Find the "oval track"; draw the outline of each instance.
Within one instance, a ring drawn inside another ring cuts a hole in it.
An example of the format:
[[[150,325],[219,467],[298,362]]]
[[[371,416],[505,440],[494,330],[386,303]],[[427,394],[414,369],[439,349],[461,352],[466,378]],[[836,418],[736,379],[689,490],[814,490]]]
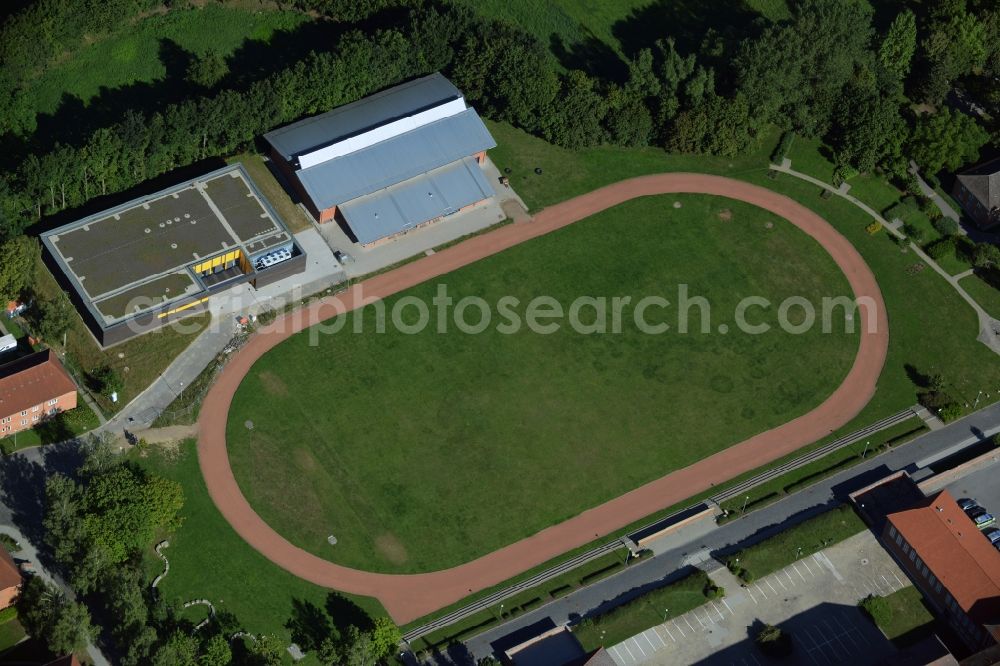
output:
[[[888,320],[882,295],[871,271],[855,248],[825,220],[792,199],[762,187],[724,177],[689,173],[668,173],[639,177],[615,183],[542,210],[530,223],[508,225],[370,279],[338,295],[339,305],[326,298],[264,326],[231,360],[207,394],[199,418],[198,457],[209,492],[218,509],[245,541],[275,564],[314,584],[378,598],[397,623],[404,624],[455,602],[476,591],[496,585],[542,563],[730,479],[786,455],[829,434],[855,417],[871,398],[888,351]],[[285,339],[311,325],[362,305],[377,297],[381,299],[636,197],[674,193],[707,194],[735,199],[763,208],[789,221],[823,246],[846,276],[856,298],[867,299],[868,307],[860,307],[860,342],[854,362],[844,381],[824,402],[806,414],[746,440],[515,543],[451,569],[421,574],[397,575],[367,572],[334,564],[289,543],[260,518],[244,497],[231,470],[226,447],[226,423],[233,396],[256,360]]]

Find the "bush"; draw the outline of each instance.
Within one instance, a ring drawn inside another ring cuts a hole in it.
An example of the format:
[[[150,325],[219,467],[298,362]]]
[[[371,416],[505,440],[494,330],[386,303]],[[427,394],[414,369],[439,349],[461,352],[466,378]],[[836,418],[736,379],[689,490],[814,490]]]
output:
[[[954,220],[940,215],[936,219],[932,219],[932,223],[935,229],[943,236],[954,236],[958,234],[960,230],[958,223]]]
[[[791,130],[783,132],[777,145],[771,156],[771,162],[780,165],[782,162],[791,146],[795,133]]]
[[[866,226],[866,230],[869,235],[873,235],[877,233],[882,230],[883,226],[880,221],[877,220]]]
[[[725,595],[725,589],[717,585],[709,578],[703,589],[703,593],[706,598],[710,600],[719,599]]]
[[[892,618],[892,608],[887,599],[881,596],[875,595],[869,595],[860,601],[858,605],[878,626],[886,626]]]
[[[910,238],[919,244],[923,239],[923,230],[908,222],[903,224],[903,232]]]
[[[793,650],[793,646],[790,634],[773,625],[766,625],[755,635],[755,643],[762,653],[771,657],[781,658],[789,656]]]
[[[938,417],[946,423],[956,420],[963,415],[963,410],[960,404],[954,402],[946,405],[938,410]]]
[[[954,256],[956,249],[956,243],[954,237],[947,236],[929,244],[924,248],[928,255],[936,261],[940,261],[947,257]]]
[[[736,574],[744,583],[748,584],[752,584],[756,578],[754,574],[750,571],[744,568],[740,568],[739,572]]]

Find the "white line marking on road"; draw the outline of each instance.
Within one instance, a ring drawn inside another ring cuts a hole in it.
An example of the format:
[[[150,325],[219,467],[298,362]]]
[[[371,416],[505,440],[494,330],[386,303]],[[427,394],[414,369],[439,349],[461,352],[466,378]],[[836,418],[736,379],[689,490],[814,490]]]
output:
[[[850,656],[853,652],[846,644],[842,638],[843,634],[836,631],[831,627],[825,618],[822,621],[827,628],[834,636],[843,649],[846,655]]]
[[[688,625],[692,633],[694,633],[694,628],[690,623],[686,616],[684,616],[685,621]]]
[[[747,593],[755,604],[755,605],[759,603],[754,596],[750,590],[748,586],[747,588],[745,588]]]
[[[753,660],[754,664],[757,664],[757,666],[760,666],[760,663],[753,654],[754,653],[750,653],[749,655],[752,660]]]
[[[676,620],[677,619],[673,620],[675,627],[680,633],[683,639],[685,636],[685,634],[676,621]]]
[[[637,649],[642,655],[645,658],[646,655],[644,650],[643,650],[636,637],[634,637],[630,640],[633,640]]]
[[[815,575],[810,568],[806,560],[802,560],[800,561],[811,575],[811,576],[815,577]]]
[[[712,607],[718,613],[719,617],[720,620],[724,620],[724,616],[718,608],[714,601],[710,603]]]
[[[793,563],[793,567],[796,572],[802,580],[803,582],[807,582],[804,576],[803,576],[798,568],[796,563]]]
[[[659,627],[654,627],[653,630],[659,640],[660,640],[664,647],[668,647],[667,643],[666,642],[662,637],[657,629]]]
[[[881,577],[885,582],[887,586],[890,590],[890,592],[895,592],[896,590],[893,584],[886,578],[884,574],[881,574]]]
[[[787,591],[788,588],[787,588],[781,580],[779,576],[776,575],[775,578],[776,580],[783,589]],[[768,583],[769,585],[770,587],[770,583]]]
[[[618,646],[614,646],[608,650],[613,653],[613,657],[620,664],[625,662],[625,658],[621,654],[619,650]]]
[[[665,623],[661,625],[668,635],[673,642],[676,642],[676,640]]]
[[[655,652],[657,648],[654,643],[650,640],[647,634],[647,632],[643,632],[641,635],[647,642],[649,645],[652,651]]]
[[[759,584],[759,583],[755,585],[759,593],[763,596],[765,600],[769,597],[764,593]]]
[[[722,601],[723,603],[727,608],[732,615],[736,615],[735,614],[732,609],[727,603],[725,598],[723,596]]]
[[[633,662],[637,662],[638,661],[634,656],[625,641],[619,645],[622,647],[628,652],[630,658]]]
[[[901,581],[894,571],[890,571],[899,584],[901,588],[906,587],[906,584]]]
[[[776,596],[777,594],[776,589],[771,585],[769,581],[765,580],[765,582],[769,587]]]

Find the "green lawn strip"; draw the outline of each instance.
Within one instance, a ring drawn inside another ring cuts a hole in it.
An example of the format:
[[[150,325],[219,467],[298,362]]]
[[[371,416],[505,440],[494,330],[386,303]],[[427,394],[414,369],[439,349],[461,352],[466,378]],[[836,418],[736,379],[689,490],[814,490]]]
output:
[[[294,603],[299,602],[325,608],[330,591],[307,582],[283,570],[266,559],[239,537],[217,510],[208,494],[198,464],[194,440],[187,440],[175,447],[155,445],[133,453],[135,461],[159,475],[179,482],[183,487],[185,502],[181,513],[182,525],[174,534],[164,535],[171,543],[163,552],[170,562],[170,570],[159,586],[160,593],[166,602],[181,602],[204,598],[214,603],[217,609],[234,613],[243,628],[254,633],[274,633],[287,642],[291,638],[285,625],[292,616]],[[386,614],[376,599],[344,595],[361,607],[372,617]],[[163,564],[150,547],[146,555],[146,572],[150,581],[163,570]],[[311,656],[302,664],[316,664],[315,657]]]
[[[508,168],[511,187],[520,195],[532,212],[610,183],[640,175],[673,171],[691,171],[740,177],[749,170],[766,174],[769,155],[776,145],[780,132],[773,127],[761,138],[758,146],[751,154],[731,158],[703,155],[670,154],[658,148],[623,148],[608,145],[576,151],[555,146],[504,123],[485,121],[499,146],[490,151],[491,160],[505,173]],[[542,169],[542,174],[535,174],[536,168]]]
[[[21,641],[27,634],[19,622],[17,616],[16,608],[10,607],[0,611],[0,654],[9,649]]]
[[[17,317],[13,318],[7,318],[5,315],[2,322],[5,329],[18,340],[20,341],[26,334]]]
[[[90,431],[98,427],[100,423],[95,413],[86,403],[82,395],[78,393],[77,398],[78,406],[74,409],[44,420],[30,430],[25,431],[0,439],[0,450],[5,455],[17,450],[47,444],[58,443]]]
[[[917,642],[930,633],[935,619],[924,603],[922,594],[913,586],[907,586],[885,597],[885,603],[884,607],[887,611],[883,616],[873,620],[886,636],[899,648],[904,648]]]
[[[168,71],[166,62],[176,68],[183,52],[200,55],[212,50],[228,57],[249,40],[267,42],[276,31],[293,29],[309,19],[303,13],[243,8],[230,4],[214,4],[150,15],[133,24],[122,25],[119,31],[92,39],[72,48],[27,85],[24,92],[36,112],[50,114],[57,110],[67,96],[79,100],[85,106],[104,89],[111,91],[135,84],[166,82],[180,90],[183,86],[183,71]]]
[[[745,507],[746,512],[768,505],[791,493],[796,492],[864,461],[862,456],[871,457],[889,448],[909,441],[927,431],[927,427],[917,416],[910,419],[838,450],[806,465],[762,484],[737,497],[722,503],[720,507],[730,512],[729,519],[735,519],[741,516]],[[832,441],[837,438],[832,436],[824,439]],[[727,521],[720,515],[719,523]],[[819,447],[825,442],[818,442]],[[795,454],[802,455],[802,451]]]
[[[248,152],[239,154],[227,159],[228,164],[239,162],[243,164],[253,181],[281,218],[285,225],[294,233],[308,229],[312,226],[304,211],[295,204],[285,189],[276,179],[262,155]]]
[[[345,565],[395,573],[435,570],[471,560],[805,412],[820,403],[841,382],[855,354],[857,337],[843,332],[843,309],[835,311],[835,332],[790,335],[775,327],[769,334],[645,334],[627,323],[618,334],[586,336],[564,328],[548,336],[523,329],[509,336],[492,327],[474,336],[453,329],[443,336],[434,325],[415,336],[392,327],[376,335],[373,307],[361,314],[368,335],[326,335],[310,346],[308,333],[295,336],[261,357],[235,396],[227,436],[236,479],[261,516],[294,544]],[[537,294],[552,296],[566,307],[581,295],[674,295],[680,283],[711,304],[713,328],[731,317],[741,294],[761,294],[777,303],[794,293],[818,304],[823,296],[846,293],[846,281],[820,247],[788,223],[747,204],[701,195],[640,198],[420,286],[385,302],[390,311],[397,299],[415,295],[428,305],[443,282],[456,301],[473,294],[493,303],[510,294],[526,303]],[[337,408],[305,415],[300,391],[305,387],[337,395]],[[563,475],[559,462],[572,459],[581,471],[615,464],[616,475]],[[708,424],[699,416],[706,405],[738,416],[733,420]],[[593,271],[593,247],[624,259]],[[743,262],[747,255],[770,256],[773,262]],[[808,368],[797,361],[806,353],[814,358]],[[336,549],[325,543],[329,534],[338,535]],[[392,413],[392,419],[363,416]],[[676,325],[677,312],[665,316]]]
[[[215,378],[219,368],[220,360],[217,356],[199,373],[197,377],[182,389],[171,403],[157,417],[152,423],[152,427],[156,428],[174,425],[188,425],[193,424],[197,421],[203,399]]]
[[[728,562],[738,562],[739,567],[748,571],[757,579],[781,569],[802,558],[810,555],[860,532],[866,528],[864,522],[857,516],[849,505],[839,505],[832,509],[800,523],[763,541],[728,555]]]
[[[74,312],[66,339],[64,363],[79,382],[86,383],[86,374],[104,365],[109,365],[125,383],[117,404],[113,404],[107,396],[92,394],[105,415],[117,412],[154,382],[168,365],[183,351],[208,324],[211,318],[209,313],[196,314],[161,329],[133,338],[106,350],[101,350],[80,316]],[[55,279],[40,261],[36,270],[34,287],[41,298],[52,299],[60,288]],[[55,348],[60,349],[62,341],[47,341]]]
[[[573,632],[585,649],[590,651],[602,646],[612,646],[661,623],[672,617],[677,617],[708,602],[703,590],[710,579],[702,570],[697,570],[683,578],[643,594],[635,599],[592,618],[588,618],[573,627]]]
[[[1000,290],[994,287],[977,275],[971,275],[962,279],[959,283],[965,290],[990,316],[1000,319]]]
[[[447,627],[430,633],[412,643],[411,647],[416,651],[439,649],[453,642],[457,642],[486,630],[495,625],[533,609],[582,587],[593,584],[625,569],[627,550],[623,547],[549,580],[545,583],[521,592],[507,599]],[[640,560],[630,557],[628,567]],[[463,605],[471,602],[471,597],[463,601]],[[504,606],[501,612],[500,603]],[[409,627],[415,626],[413,622]]]

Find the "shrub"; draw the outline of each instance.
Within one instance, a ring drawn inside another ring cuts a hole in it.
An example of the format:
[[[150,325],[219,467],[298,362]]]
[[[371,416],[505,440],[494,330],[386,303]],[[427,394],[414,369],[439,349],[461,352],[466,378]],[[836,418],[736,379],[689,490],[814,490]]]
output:
[[[878,626],[885,626],[892,618],[892,609],[890,604],[884,597],[876,595],[869,595],[860,601],[858,605]]]
[[[725,595],[725,589],[717,585],[710,579],[708,579],[703,589],[703,593],[706,598],[710,600],[719,599]]]
[[[755,643],[762,653],[771,657],[781,658],[789,656],[793,650],[793,646],[790,635],[786,632],[773,625],[766,625],[755,635]]]
[[[954,220],[940,215],[936,219],[932,219],[932,223],[935,229],[943,236],[953,236],[958,234],[960,230],[958,223]]]
[[[787,156],[787,153],[790,148],[795,135],[791,130],[783,132],[777,145],[771,156],[771,162],[780,165],[785,157]]]
[[[924,235],[922,229],[908,222],[903,224],[903,232],[910,238],[919,244],[922,240]]]
[[[963,410],[960,404],[952,402],[938,410],[938,415],[940,419],[946,423],[956,420],[962,416]]]
[[[956,247],[955,239],[951,236],[947,236],[927,245],[924,249],[930,257],[936,261],[940,261],[947,257],[955,255]]]
[[[883,226],[880,221],[877,220],[866,226],[866,230],[869,235],[873,235],[877,233],[882,230]]]
[[[755,580],[755,575],[750,571],[744,568],[740,568],[739,572],[736,574],[744,583],[749,584],[753,583]]]

